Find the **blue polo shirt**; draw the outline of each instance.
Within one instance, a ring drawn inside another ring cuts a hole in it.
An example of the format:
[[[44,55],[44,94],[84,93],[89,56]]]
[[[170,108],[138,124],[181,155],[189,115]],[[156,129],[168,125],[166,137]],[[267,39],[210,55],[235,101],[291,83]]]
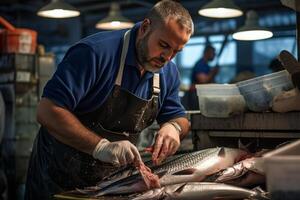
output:
[[[56,71],[51,79],[47,83],[44,89],[42,96],[51,100],[59,106],[66,108],[75,114],[84,114],[95,110],[101,106],[113,89],[118,72],[124,35],[127,30],[120,30],[118,31],[112,31],[100,32],[92,35],[81,40],[70,48],[67,52],[62,61],[58,66]],[[161,91],[159,97],[159,113],[157,117],[158,123],[162,123],[174,118],[181,117],[185,115],[183,106],[182,106],[178,95],[180,82],[177,66],[173,63],[169,62],[159,71],[160,77],[160,85]],[[138,23],[132,28],[128,51],[126,58],[121,86],[137,96],[144,99],[150,99],[152,95],[152,83],[153,73],[147,71],[141,78],[140,73],[137,67],[135,40],[140,23]]]
[[[196,76],[201,73],[208,74],[210,71],[211,70],[210,67],[206,61],[202,58],[198,61],[197,61],[193,69],[192,73],[192,77],[191,79],[193,84],[197,83]]]

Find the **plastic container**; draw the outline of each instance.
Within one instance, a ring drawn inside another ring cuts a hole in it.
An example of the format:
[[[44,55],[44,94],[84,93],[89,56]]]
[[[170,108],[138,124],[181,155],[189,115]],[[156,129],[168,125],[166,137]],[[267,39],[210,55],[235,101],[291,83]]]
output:
[[[268,192],[270,192],[272,200],[286,199],[289,200],[298,200],[300,196],[300,152],[300,140],[295,142],[284,146],[271,152],[267,153],[264,157],[264,163],[266,175]]]
[[[28,54],[13,53],[9,54],[8,53],[4,53],[0,55],[0,70],[7,71],[11,71],[20,70],[29,71],[33,73],[37,72],[36,71],[37,65],[37,57],[36,55]]]
[[[272,101],[274,97],[284,91],[290,90],[294,87],[291,80],[289,73],[285,70],[273,73],[255,78],[244,81],[239,82],[236,84],[238,87],[240,92],[244,97],[248,108],[252,111],[257,112],[261,112],[269,110],[271,107]]]
[[[2,17],[0,15],[0,24],[6,28],[7,29],[4,29],[0,30],[0,52],[3,53],[20,53],[31,54],[35,54],[36,50],[37,38],[37,32],[33,30],[21,28],[16,28],[7,21]]]
[[[245,101],[243,97],[240,93],[236,85],[234,84],[202,84],[200,85],[196,85],[197,93],[199,104],[200,111],[203,115],[207,117],[224,118],[234,115],[242,113],[245,111],[246,107]]]

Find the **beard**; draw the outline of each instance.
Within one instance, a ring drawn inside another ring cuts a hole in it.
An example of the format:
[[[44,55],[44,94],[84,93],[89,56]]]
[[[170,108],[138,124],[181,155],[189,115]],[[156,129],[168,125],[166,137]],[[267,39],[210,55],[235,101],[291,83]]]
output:
[[[143,37],[145,38],[140,39],[137,43],[137,60],[141,67],[147,71],[152,72],[157,72],[166,64],[166,60],[162,57],[156,57],[150,58],[149,55],[149,49],[148,42],[151,32],[150,32]],[[150,62],[155,60],[158,61],[163,64],[157,65],[155,65]]]

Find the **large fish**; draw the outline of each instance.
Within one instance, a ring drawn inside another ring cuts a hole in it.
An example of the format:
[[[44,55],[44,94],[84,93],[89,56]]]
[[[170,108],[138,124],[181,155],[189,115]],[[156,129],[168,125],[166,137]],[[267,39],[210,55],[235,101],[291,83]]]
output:
[[[248,156],[247,152],[239,149],[235,149],[220,147],[215,148],[211,148],[182,155],[168,161],[158,166],[150,166],[153,173],[159,176],[160,185],[163,186],[174,184],[190,182],[199,182],[205,179],[206,177],[230,166]],[[125,194],[148,191],[148,189],[139,173],[132,173],[132,176],[121,177],[123,176],[114,174],[115,177],[118,177],[116,181],[110,179],[99,184],[95,187],[86,188],[78,191],[96,197],[111,194]]]
[[[162,188],[154,189],[147,192],[134,198],[133,200],[212,200],[219,199],[217,200],[226,199],[240,199],[263,200],[268,200],[269,198],[266,193],[260,190],[251,190],[243,188],[225,184],[219,183],[197,182],[187,183],[171,185],[166,186]]]

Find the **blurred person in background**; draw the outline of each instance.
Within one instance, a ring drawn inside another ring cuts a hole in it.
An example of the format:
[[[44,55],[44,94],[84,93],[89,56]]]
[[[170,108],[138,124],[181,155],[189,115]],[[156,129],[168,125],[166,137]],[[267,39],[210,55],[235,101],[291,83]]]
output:
[[[188,102],[186,106],[187,111],[188,110],[198,110],[199,108],[198,102],[195,85],[198,84],[202,84],[213,83],[216,76],[219,70],[218,66],[214,67],[210,67],[209,62],[213,61],[215,57],[215,48],[211,45],[207,45],[204,49],[201,59],[198,60],[192,70],[191,83],[190,91],[188,91],[186,95],[187,95]]]
[[[213,61],[215,57],[215,49],[213,46],[209,45],[207,45],[204,49],[202,58],[196,62],[195,66],[193,68],[191,80],[192,82],[191,89],[194,90],[195,90],[195,85],[198,84],[205,84],[214,82],[215,77],[217,74],[219,70],[219,67],[217,66],[212,68],[211,66],[210,68],[209,62]]]

